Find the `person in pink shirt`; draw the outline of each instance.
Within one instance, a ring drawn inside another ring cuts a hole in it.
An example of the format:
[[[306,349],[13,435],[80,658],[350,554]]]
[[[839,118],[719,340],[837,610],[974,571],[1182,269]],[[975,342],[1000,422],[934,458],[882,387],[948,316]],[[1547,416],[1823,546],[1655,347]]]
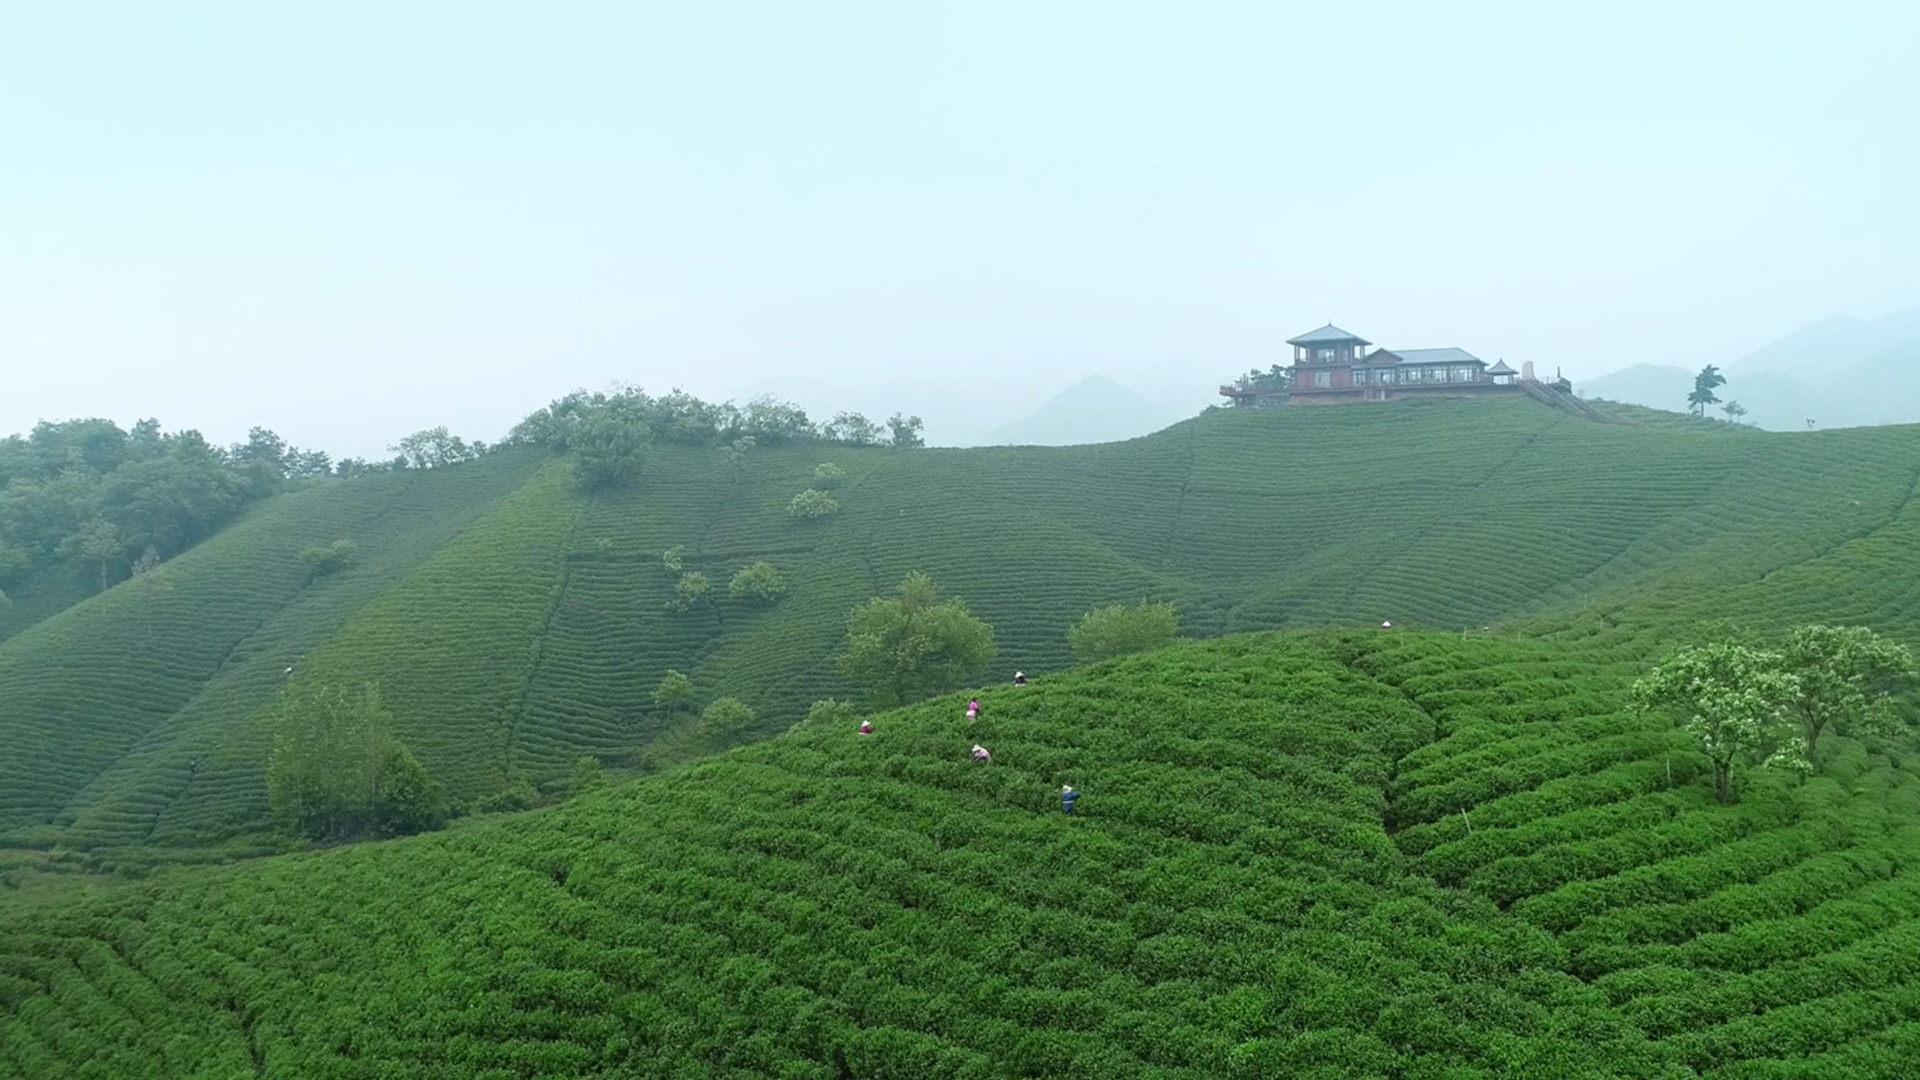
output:
[[[982,746],[975,744],[972,749],[972,758],[975,762],[982,763],[986,763],[990,762],[990,753]]]
[[[864,735],[870,735],[873,731],[873,727],[870,721],[863,720],[859,727],[859,734]]]

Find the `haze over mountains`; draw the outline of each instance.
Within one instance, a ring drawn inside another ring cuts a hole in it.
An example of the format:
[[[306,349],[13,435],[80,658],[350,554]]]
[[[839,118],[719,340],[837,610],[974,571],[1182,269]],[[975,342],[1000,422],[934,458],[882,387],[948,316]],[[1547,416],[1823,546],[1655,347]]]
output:
[[[1728,382],[1716,391],[1722,402],[1737,401],[1748,410],[1744,421],[1768,430],[1800,430],[1812,425],[1825,428],[1920,421],[1920,307],[1869,320],[1840,315],[1813,323],[1746,356],[1719,365]],[[1666,409],[1682,409],[1697,372],[1710,358],[1695,364],[1641,363],[1576,384],[1582,395]],[[1716,405],[1708,415],[1722,415]]]

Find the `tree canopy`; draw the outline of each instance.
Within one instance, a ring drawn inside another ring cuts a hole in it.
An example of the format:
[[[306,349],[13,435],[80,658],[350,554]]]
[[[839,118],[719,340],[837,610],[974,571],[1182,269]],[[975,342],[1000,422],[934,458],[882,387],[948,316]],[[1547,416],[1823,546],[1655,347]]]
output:
[[[339,840],[362,836],[399,835],[437,827],[448,814],[445,793],[393,733],[393,720],[374,686],[356,689],[295,687],[283,699],[276,715],[267,775],[270,806],[278,818],[296,834],[313,839]]]
[[[1785,715],[1798,690],[1797,679],[1785,670],[1781,655],[1732,642],[1723,641],[1682,649],[1662,661],[1654,671],[1634,684],[1632,692],[1636,705],[1645,710],[1663,710],[1677,717],[1683,729],[1695,737],[1712,765],[1715,796],[1723,804],[1734,801],[1734,771],[1737,766],[1758,764],[1799,768],[1806,763],[1806,746]]]
[[[971,615],[963,599],[942,597],[931,577],[917,570],[904,578],[895,597],[876,597],[850,612],[842,668],[849,677],[867,686],[877,705],[888,706],[910,702],[959,687],[984,675],[996,652],[992,630],[987,623]]]
[[[1070,650],[1078,663],[1089,663],[1117,656],[1153,650],[1170,644],[1177,638],[1179,614],[1171,602],[1150,602],[1142,600],[1138,605],[1111,605],[1094,608],[1071,627],[1067,635]]]
[[[1850,736],[1895,734],[1905,726],[1891,696],[1901,683],[1913,677],[1916,663],[1909,649],[1862,626],[1808,625],[1795,629],[1788,638],[1783,657],[1786,668],[1796,679],[1791,709],[1801,723],[1801,732],[1809,760],[1817,760],[1819,738],[1830,729]]]

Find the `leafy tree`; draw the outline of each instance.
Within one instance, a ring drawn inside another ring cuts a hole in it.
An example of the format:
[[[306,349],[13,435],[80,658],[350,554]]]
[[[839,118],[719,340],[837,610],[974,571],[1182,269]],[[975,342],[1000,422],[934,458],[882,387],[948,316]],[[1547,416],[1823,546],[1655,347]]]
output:
[[[1177,636],[1179,617],[1174,605],[1168,602],[1152,603],[1144,601],[1136,605],[1112,605],[1095,608],[1068,630],[1069,648],[1077,662],[1089,663],[1117,656],[1157,649],[1172,643]]]
[[[153,619],[155,607],[162,598],[173,594],[173,588],[163,575],[156,572],[163,564],[156,549],[149,546],[131,567],[131,580],[141,593],[146,639],[150,645],[153,638]]]
[[[1787,669],[1797,680],[1791,708],[1799,720],[1807,756],[1815,762],[1819,740],[1828,729],[1855,736],[1896,734],[1906,725],[1890,694],[1916,673],[1914,657],[1908,648],[1860,626],[1809,625],[1796,628],[1789,636],[1783,653]]]
[[[904,416],[897,411],[887,422],[891,445],[896,449],[910,449],[922,447],[925,443],[922,436],[923,422],[918,416]]]
[[[856,446],[877,446],[883,441],[883,427],[857,412],[840,412],[825,427],[823,436],[830,441]]]
[[[300,556],[302,562],[308,566],[311,580],[337,573],[353,563],[357,548],[353,540],[340,538],[327,545],[315,545],[303,549]]]
[[[829,461],[816,466],[813,472],[813,487],[823,490],[835,488],[840,484],[846,475],[845,470]]]
[[[74,538],[73,547],[82,557],[99,565],[100,589],[103,593],[108,587],[108,567],[110,562],[120,557],[123,543],[120,533],[111,523],[103,518],[95,518],[84,530]]]
[[[365,835],[396,835],[435,827],[446,818],[446,795],[393,733],[392,718],[371,684],[357,691],[329,688],[289,691],[276,714],[267,774],[270,804],[275,814],[297,834],[316,839],[344,839]]]
[[[723,447],[722,451],[731,470],[733,481],[737,483],[743,474],[748,457],[748,452],[755,446],[755,438],[749,435],[738,438]]]
[[[691,611],[700,604],[710,602],[711,582],[707,575],[698,571],[684,573],[676,584],[674,598],[667,603],[671,610],[686,612]]]
[[[1722,411],[1726,414],[1729,423],[1737,424],[1741,422],[1741,417],[1747,415],[1748,411],[1738,400],[1729,400],[1722,407]]]
[[[837,513],[840,508],[839,503],[825,492],[814,488],[809,488],[796,495],[789,504],[788,513],[793,519],[805,521],[821,519]]]
[[[698,722],[698,729],[711,740],[717,742],[729,740],[745,732],[753,723],[756,717],[754,711],[738,698],[726,695],[714,701],[702,713]]]
[[[675,545],[662,553],[662,565],[667,571],[677,574],[683,570],[684,545]]]
[[[740,425],[748,437],[772,444],[817,438],[819,433],[800,406],[764,395],[752,398],[740,416]]]
[[[443,467],[477,458],[485,451],[482,443],[467,444],[461,437],[451,434],[444,425],[410,434],[389,448],[397,453],[396,464],[403,468],[424,469]]]
[[[670,712],[677,711],[691,703],[695,696],[695,688],[690,676],[676,670],[668,670],[661,679],[653,695],[654,704]]]
[[[876,597],[851,611],[841,668],[849,677],[868,686],[875,701],[883,706],[905,703],[962,686],[984,674],[996,653],[991,626],[971,615],[964,601],[956,598],[943,599],[929,575],[915,571],[902,582],[897,597]]]
[[[569,789],[572,794],[577,795],[605,787],[609,783],[597,758],[590,756],[582,756],[575,759],[570,776]]]
[[[1714,389],[1725,384],[1726,380],[1715,365],[1708,364],[1696,377],[1694,388],[1687,399],[1694,415],[1704,417],[1706,406],[1719,403],[1720,399],[1714,393]]]
[[[729,583],[728,592],[732,599],[763,603],[771,603],[779,599],[788,590],[788,582],[776,567],[765,561],[758,561],[736,573]]]
[[[1679,718],[1682,727],[1699,741],[1712,766],[1715,796],[1722,805],[1734,801],[1733,770],[1737,765],[1760,763],[1768,766],[1805,767],[1807,747],[1785,716],[1798,690],[1796,677],[1784,670],[1782,656],[1736,643],[1718,642],[1679,650],[1660,663],[1653,672],[1634,683],[1632,694],[1636,706],[1647,711],[1664,711]]]
[[[593,410],[572,425],[567,443],[573,455],[573,469],[577,486],[583,491],[601,491],[627,486],[637,479],[651,444],[651,430],[644,421],[626,409],[607,407]]]

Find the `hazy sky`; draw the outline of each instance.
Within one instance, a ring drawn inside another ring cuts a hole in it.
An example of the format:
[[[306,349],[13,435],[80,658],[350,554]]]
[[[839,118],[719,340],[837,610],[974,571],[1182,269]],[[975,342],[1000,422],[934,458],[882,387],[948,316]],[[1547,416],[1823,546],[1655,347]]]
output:
[[[206,4],[162,4],[15,4],[0,31],[0,433],[71,415],[151,416],[228,441],[256,422],[335,453],[375,454],[403,432],[440,423],[488,440],[558,393],[618,380],[727,398],[774,390],[811,407],[920,411],[935,438],[962,438],[1017,415],[1080,376],[1100,372],[1188,409],[1208,402],[1222,377],[1283,358],[1283,338],[1332,320],[1388,346],[1451,346],[1586,377],[1637,361],[1723,361],[1828,314],[1879,315],[1920,301],[1920,3],[1589,3],[998,3]]]

